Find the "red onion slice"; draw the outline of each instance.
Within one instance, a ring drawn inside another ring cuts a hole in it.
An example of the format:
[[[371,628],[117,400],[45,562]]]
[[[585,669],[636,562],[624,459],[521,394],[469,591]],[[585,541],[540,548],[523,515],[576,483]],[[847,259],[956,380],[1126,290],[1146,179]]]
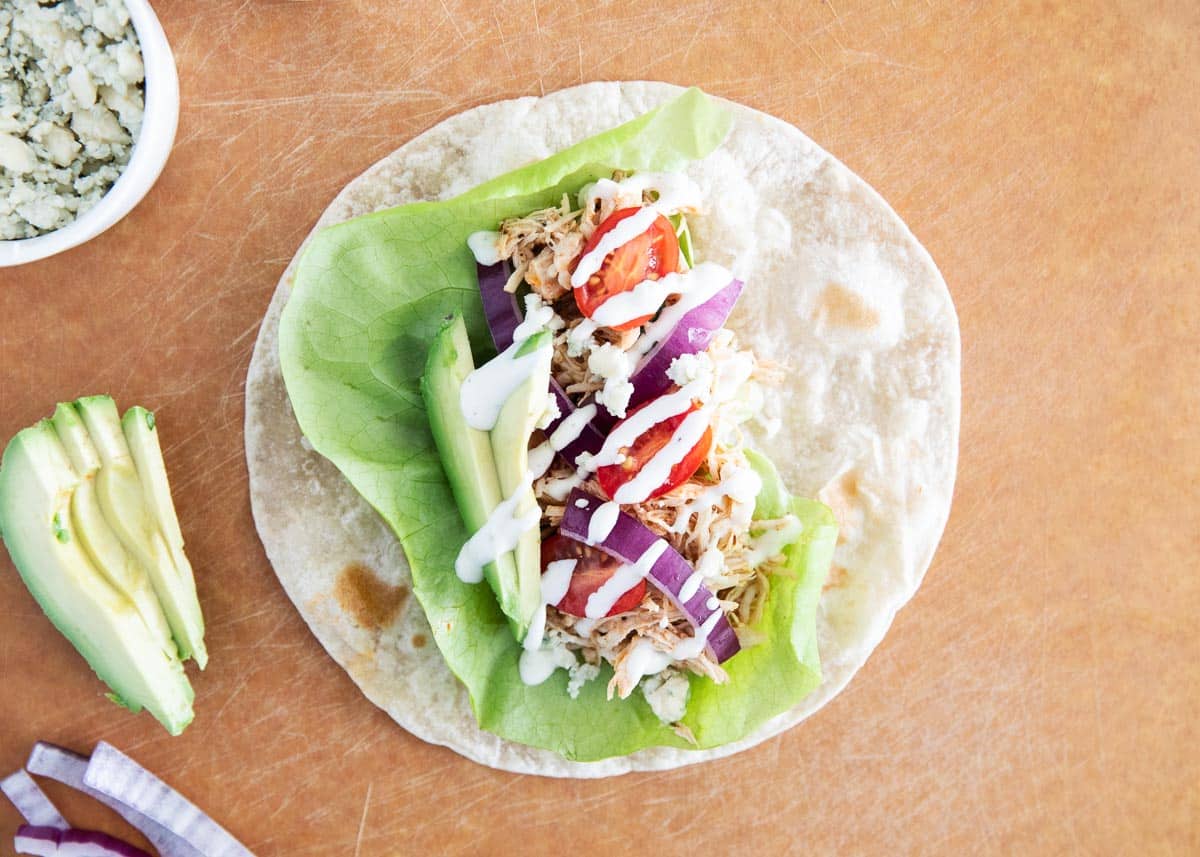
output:
[[[710,298],[687,312],[669,333],[642,358],[629,378],[634,389],[627,407],[627,413],[643,403],[665,393],[673,384],[667,373],[673,360],[681,355],[698,353],[706,350],[716,332],[722,328],[742,291],[744,285],[741,280],[734,279]],[[601,409],[593,421],[603,432],[609,430],[618,420],[606,410]]]
[[[124,841],[99,831],[76,829],[66,829],[22,824],[18,829],[14,842],[17,854],[41,855],[39,857],[152,857],[147,852]]]
[[[70,825],[30,775],[24,770],[20,770],[0,781],[0,789],[14,805],[25,820],[30,826],[63,830],[68,829]]]
[[[14,841],[14,849],[16,854],[35,855],[39,857],[54,857],[58,852],[58,847],[64,829],[46,826],[22,825],[18,827]]]
[[[487,321],[494,345],[498,352],[502,352],[512,344],[514,332],[523,319],[515,295],[504,291],[504,287],[511,273],[511,269],[505,261],[491,266],[477,265],[479,287]],[[581,453],[597,454],[603,445],[604,435],[589,423],[583,429],[577,438],[558,451],[572,468],[577,457]],[[547,426],[546,433],[551,434],[576,408],[557,381],[551,378],[550,391],[557,401],[560,415]]]
[[[668,546],[650,568],[649,576],[656,586],[671,598],[698,630],[720,609],[707,606],[713,594],[704,586],[698,586],[686,601],[681,601],[680,593],[696,571],[678,552]],[[626,513],[620,511],[615,524],[607,536],[594,546],[624,563],[634,564],[660,536]],[[605,501],[576,488],[568,498],[560,527],[562,534],[586,544],[592,515]],[[723,614],[716,621],[707,639],[707,645],[719,663],[730,658],[740,650],[736,634]]]
[[[514,333],[522,318],[516,295],[505,291],[505,286],[513,271],[506,261],[493,265],[482,265],[477,263],[477,275],[481,298],[489,330],[497,351],[502,352],[512,344]]]
[[[84,773],[84,784],[128,806],[165,828],[177,837],[189,843],[208,857],[255,857],[249,850],[196,806],[149,771],[105,742],[99,742]]]
[[[163,826],[124,803],[87,786],[84,779],[88,764],[88,758],[61,747],[44,742],[37,742],[25,766],[30,773],[53,779],[98,800],[111,808],[133,827],[141,832],[159,852],[161,857],[205,857],[204,853]]]

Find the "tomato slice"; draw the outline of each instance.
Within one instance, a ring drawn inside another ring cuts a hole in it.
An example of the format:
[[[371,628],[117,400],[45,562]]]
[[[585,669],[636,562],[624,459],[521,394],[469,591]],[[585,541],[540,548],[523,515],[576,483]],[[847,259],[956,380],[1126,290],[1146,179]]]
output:
[[[557,534],[541,542],[541,559],[543,571],[552,561],[568,559],[577,560],[567,592],[556,606],[562,612],[579,617],[585,617],[588,598],[615,574],[620,565],[619,561],[604,552],[562,535]],[[606,615],[611,616],[634,609],[641,603],[646,591],[646,582],[644,578],[622,595]]]
[[[601,488],[612,499],[620,487],[635,478],[641,470],[670,440],[676,430],[690,414],[699,409],[695,402],[688,410],[657,423],[637,438],[631,446],[622,447],[620,451],[626,457],[621,463],[600,467],[596,475]],[[649,495],[649,499],[664,495],[690,479],[707,457],[712,444],[713,435],[711,425],[687,454],[671,469],[665,482]],[[626,420],[656,400],[652,399],[631,411]]]
[[[679,270],[679,244],[673,227],[668,219],[660,214],[648,230],[620,247],[608,255],[599,269],[581,286],[574,289],[574,296],[580,311],[590,319],[601,304],[615,295],[629,291],[647,279],[656,279]],[[580,258],[589,253],[619,222],[643,210],[637,206],[615,211],[596,229],[586,244]],[[652,316],[647,315],[617,326],[615,330],[628,330],[646,323]]]

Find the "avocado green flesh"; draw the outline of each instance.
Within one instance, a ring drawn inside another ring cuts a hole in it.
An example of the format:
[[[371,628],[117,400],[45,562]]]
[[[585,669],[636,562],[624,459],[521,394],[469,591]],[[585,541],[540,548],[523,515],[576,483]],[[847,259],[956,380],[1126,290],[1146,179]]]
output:
[[[466,328],[461,316],[456,316],[446,323],[436,335],[428,355],[421,383],[422,395],[435,444],[461,516],[468,532],[473,533],[482,528],[502,500],[495,462],[487,433],[470,427],[463,418],[460,396],[463,381],[474,369]],[[520,603],[510,596],[516,592],[517,573],[512,553],[507,551],[485,567],[484,573],[513,629],[523,634],[528,622],[527,617],[522,625]]]
[[[504,403],[490,437],[501,493],[506,497],[521,489],[529,471],[528,446],[537,422],[545,410],[550,378],[552,351],[550,333],[542,332],[526,340],[517,353],[522,356],[536,350],[537,358],[529,375]],[[522,642],[529,625],[541,602],[540,528],[536,526],[524,532],[514,551],[516,569],[515,586],[509,597],[520,617],[518,639]],[[519,516],[536,507],[536,499],[531,488],[526,485],[523,499],[518,503],[515,514]]]
[[[106,395],[78,399],[76,406],[101,459],[101,467],[96,477],[96,492],[103,515],[112,527],[124,547],[147,572],[170,628],[181,658],[193,657],[202,668],[206,662],[207,654],[203,639],[204,626],[190,569],[182,570],[176,567],[171,551],[146,500],[139,474],[121,428],[121,423],[114,401]]]
[[[207,654],[203,641],[203,618],[198,605],[192,567],[184,552],[184,542],[173,500],[153,414],[140,406],[133,406],[122,416],[121,427],[134,462],[147,506],[153,515],[165,540],[178,576],[178,585],[182,588],[185,601],[190,610],[191,628],[197,631],[197,639],[193,641],[192,655],[201,669],[206,668]]]
[[[56,434],[79,481],[70,501],[70,519],[74,526],[74,532],[94,566],[120,594],[134,605],[165,655],[173,658],[177,656],[169,627],[146,571],[127,553],[103,516],[95,492],[95,475],[100,468],[100,459],[84,425],[72,404],[59,404],[51,421]]]
[[[99,677],[112,689],[116,701],[136,712],[145,707],[173,734],[179,734],[192,719],[192,691],[178,659],[164,655],[160,642],[132,601],[121,594],[93,564],[70,507],[82,480],[72,467],[53,425],[45,420],[18,433],[5,450],[0,468],[0,521],[6,546],[25,584],[54,625],[73,643]]]

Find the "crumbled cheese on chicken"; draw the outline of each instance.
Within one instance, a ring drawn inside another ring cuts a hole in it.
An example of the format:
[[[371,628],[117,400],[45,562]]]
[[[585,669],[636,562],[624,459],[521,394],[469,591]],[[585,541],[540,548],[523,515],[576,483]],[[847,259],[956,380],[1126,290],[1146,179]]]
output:
[[[603,388],[596,393],[596,401],[601,404],[616,417],[624,417],[634,390],[629,378],[635,366],[633,356],[612,343],[606,343],[591,350],[587,363],[589,371],[605,381]]]
[[[128,163],[142,123],[144,102],[143,65],[137,39],[123,0],[86,0],[51,2],[32,0],[8,0],[0,5],[0,240],[26,239],[63,227],[97,203],[110,189]]]
[[[673,359],[667,371],[667,377],[680,387],[694,384],[696,388],[711,390],[715,377],[715,370],[712,360],[706,352],[700,352],[691,354],[683,354]]]
[[[669,724],[678,722],[685,714],[690,691],[689,681],[683,673],[669,668],[642,681],[640,686],[644,697],[655,715],[663,722]]]
[[[600,674],[600,668],[598,664],[581,662],[569,669],[569,678],[567,686],[568,695],[573,699],[577,698],[584,684],[595,679]]]

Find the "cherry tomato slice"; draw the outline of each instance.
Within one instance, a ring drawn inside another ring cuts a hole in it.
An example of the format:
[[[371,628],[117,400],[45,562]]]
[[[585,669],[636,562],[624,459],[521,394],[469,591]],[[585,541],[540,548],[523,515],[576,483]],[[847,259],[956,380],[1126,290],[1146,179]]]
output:
[[[543,572],[551,561],[573,559],[577,560],[567,592],[556,606],[562,612],[579,617],[585,617],[588,598],[610,578],[620,566],[619,561],[603,552],[562,535],[557,534],[541,542],[541,557]],[[621,596],[607,615],[611,616],[634,609],[641,603],[646,591],[646,580],[642,580]]]
[[[626,456],[622,463],[599,467],[596,475],[600,486],[610,499],[620,487],[635,478],[648,461],[668,443],[676,430],[688,416],[699,408],[694,404],[684,412],[657,423],[637,438],[632,445],[619,450]],[[671,470],[665,482],[649,495],[649,499],[664,495],[690,479],[707,457],[712,444],[712,430],[710,425],[695,445]],[[636,407],[627,417],[626,421],[643,408],[652,403],[655,399]]]
[[[659,215],[648,230],[620,247],[608,255],[597,272],[573,292],[580,311],[589,318],[610,297],[631,290],[646,279],[656,279],[679,270],[679,245],[673,226],[665,216]],[[589,253],[619,222],[642,211],[638,206],[615,211],[596,229],[586,244],[580,258]],[[644,316],[615,327],[616,330],[629,330],[650,321],[651,316]]]

